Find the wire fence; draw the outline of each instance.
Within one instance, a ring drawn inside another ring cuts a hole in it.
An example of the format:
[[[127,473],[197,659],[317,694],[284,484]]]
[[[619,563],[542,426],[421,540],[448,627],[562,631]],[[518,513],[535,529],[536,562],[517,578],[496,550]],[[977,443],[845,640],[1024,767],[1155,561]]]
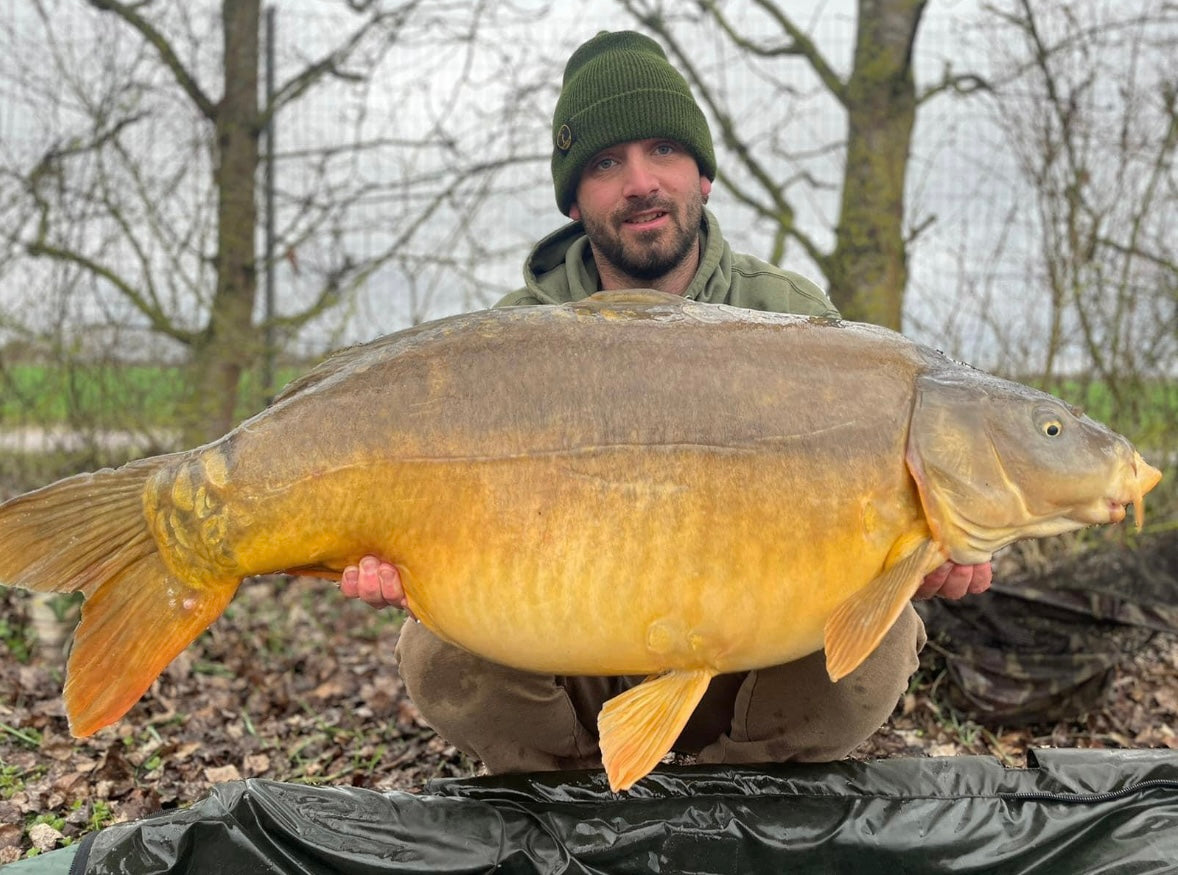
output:
[[[598,29],[634,26],[619,6],[594,4],[435,2],[425,16],[374,33],[338,71],[275,116],[275,247],[272,268],[276,313],[288,317],[313,305],[333,277],[347,277],[320,316],[278,338],[288,359],[301,360],[429,318],[488,305],[522,282],[521,266],[532,243],[564,221],[555,209],[547,161],[549,126],[564,61],[576,44]],[[158,192],[112,222],[79,209],[67,238],[110,261],[113,271],[136,282],[155,276],[153,293],[179,323],[199,329],[210,297],[215,246],[212,131],[141,39],[76,0],[46,0],[0,7],[0,152],[0,206],[11,235],[0,261],[0,328],[4,342],[66,353],[83,368],[99,359],[179,365],[185,352],[147,325],[142,311],[112,292],[110,283],[43,258],[30,259],[26,244],[38,217],[27,196],[29,174],[47,155],[63,156],[90,174],[54,179],[56,197],[97,184],[99,169],[120,181],[107,199],[138,186]],[[1110,260],[1071,267],[1050,260],[1053,223],[1043,191],[1033,189],[1028,145],[1012,141],[1011,107],[1025,106],[1028,138],[1054,132],[1033,76],[996,82],[1003,68],[1001,35],[978,4],[930,4],[914,56],[918,86],[927,90],[949,72],[976,72],[1003,86],[1004,104],[991,92],[965,97],[948,92],[921,105],[908,169],[909,283],[906,296],[906,331],[963,359],[1017,373],[1035,373],[1053,330],[1081,340],[1061,344],[1058,373],[1091,372],[1093,364],[1076,306],[1096,306],[1116,267]],[[804,64],[749,63],[716,29],[684,20],[681,32],[767,165],[789,188],[802,227],[823,247],[833,245],[846,115]],[[1091,113],[1086,171],[1094,181],[1117,176],[1112,148],[1121,140],[1129,155],[1116,188],[1086,194],[1137,203],[1149,152],[1165,139],[1163,102],[1130,108],[1127,101],[1165,88],[1146,75],[1178,40],[1176,22],[1159,14],[1149,30],[1086,43],[1119,55],[1073,60],[1076,108]],[[1125,348],[1115,366],[1175,378],[1175,272],[1172,261],[1138,261],[1117,280],[1121,295],[1142,294],[1129,316],[1108,316],[1109,347]],[[341,8],[307,2],[276,6],[275,80],[279,87],[345,43],[356,21]],[[213,100],[220,94],[218,15],[210,3],[170,10],[183,61]],[[1173,162],[1155,165],[1163,177],[1148,215],[1105,209],[1099,231],[1110,237],[1135,222],[1149,231],[1135,242],[1148,252],[1175,252],[1176,202]],[[818,4],[804,25],[837,73],[848,75],[855,41],[855,7],[849,2]],[[775,230],[718,187],[710,203],[734,248],[765,256]],[[95,106],[130,121],[116,133],[120,148],[134,159],[115,172],[96,158],[71,156],[77,137],[97,137]],[[823,282],[818,267],[794,246],[783,263]],[[1120,91],[1083,91],[1082,83],[1103,76],[1118,77]],[[118,232],[126,227],[152,229],[144,244],[129,244]],[[1069,272],[1073,302],[1061,301],[1060,271]],[[1094,1],[1071,6],[1075,17],[1102,7]],[[721,143],[721,171],[737,165]],[[1139,131],[1124,119],[1148,118]],[[1143,16],[1157,5],[1139,0]]]

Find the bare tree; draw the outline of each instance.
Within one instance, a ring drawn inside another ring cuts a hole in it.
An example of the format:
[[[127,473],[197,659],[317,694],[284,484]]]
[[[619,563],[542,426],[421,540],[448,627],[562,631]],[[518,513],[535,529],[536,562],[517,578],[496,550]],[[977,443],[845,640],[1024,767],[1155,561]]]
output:
[[[499,170],[524,159],[519,150],[477,155],[457,143],[445,90],[430,86],[432,125],[399,136],[386,119],[369,125],[373,72],[412,56],[433,71],[443,50],[458,67],[451,94],[475,73],[463,66],[480,27],[494,28],[497,4],[460,2],[341,2],[314,22],[314,48],[280,57],[282,73],[269,106],[259,100],[260,0],[221,0],[218,16],[207,5],[99,0],[36,0],[22,33],[35,32],[40,42],[12,40],[7,86],[46,111],[27,139],[40,147],[11,150],[0,169],[0,197],[10,258],[16,253],[68,266],[94,288],[88,314],[75,313],[74,328],[104,315],[114,322],[136,321],[170,342],[188,364],[190,377],[181,423],[185,443],[210,438],[227,431],[239,414],[242,379],[259,361],[268,328],[286,342],[387,266],[420,255],[411,243],[443,210],[470,215],[478,198],[486,198]],[[258,253],[260,143],[268,123],[328,89],[342,116],[353,106],[351,123],[328,139],[299,136],[278,157],[291,172],[279,196],[279,267],[286,267],[292,293],[268,326],[259,311],[259,274],[268,268]],[[407,156],[401,166],[367,165],[364,157],[380,150]],[[358,245],[360,231],[375,236],[378,225],[380,243]],[[378,219],[363,210],[379,200]]]
[[[1144,439],[1161,442],[1176,420],[1172,385],[1178,374],[1178,237],[1178,175],[1174,169],[1178,143],[1178,90],[1173,75],[1173,59],[1178,50],[1178,7],[1154,2],[1102,6],[1016,1],[989,7],[997,26],[991,41],[1000,66],[993,105],[1024,179],[1032,210],[1037,284],[1045,291],[1046,337],[1040,347],[1039,368],[1049,381],[1066,377],[1087,381],[1080,393],[1091,398],[1108,393],[1108,416],[1142,430]]]
[[[913,232],[905,228],[905,186],[914,123],[919,103],[947,89],[974,90],[982,83],[975,77],[947,74],[936,86],[918,94],[911,62],[926,0],[859,0],[852,70],[842,76],[815,39],[791,16],[787,3],[756,0],[739,8],[712,0],[697,0],[691,6],[653,0],[618,0],[644,26],[666,43],[713,117],[731,169],[721,167],[720,178],[736,198],[774,228],[774,243],[768,259],[779,263],[789,243],[799,246],[825,275],[832,300],[848,318],[900,328],[907,275],[907,249]],[[756,113],[772,117],[783,130],[806,82],[816,83],[846,114],[845,136],[817,142],[807,135],[800,146],[777,134],[759,139],[725,88],[723,71],[701,69],[683,36],[690,31],[719,33],[740,62],[750,64],[769,97],[758,105]],[[838,192],[838,205],[828,243],[798,221],[800,202]]]

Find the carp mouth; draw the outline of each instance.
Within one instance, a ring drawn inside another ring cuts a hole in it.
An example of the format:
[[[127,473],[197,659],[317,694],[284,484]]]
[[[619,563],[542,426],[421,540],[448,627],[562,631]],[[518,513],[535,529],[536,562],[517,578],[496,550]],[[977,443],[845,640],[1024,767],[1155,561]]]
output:
[[[1134,458],[1128,465],[1117,495],[1108,497],[1106,504],[1108,522],[1119,523],[1126,519],[1128,506],[1133,506],[1135,526],[1138,531],[1143,528],[1145,517],[1145,506],[1144,497],[1162,478],[1162,472],[1145,461],[1138,452],[1134,452]],[[1103,518],[1095,522],[1104,522]]]
[[[1143,509],[1143,498],[1136,498],[1124,503],[1116,499],[1108,499],[1108,511],[1107,518],[1110,523],[1120,523],[1126,518],[1127,514],[1126,507],[1131,503],[1134,507],[1135,519],[1139,521],[1142,519]]]

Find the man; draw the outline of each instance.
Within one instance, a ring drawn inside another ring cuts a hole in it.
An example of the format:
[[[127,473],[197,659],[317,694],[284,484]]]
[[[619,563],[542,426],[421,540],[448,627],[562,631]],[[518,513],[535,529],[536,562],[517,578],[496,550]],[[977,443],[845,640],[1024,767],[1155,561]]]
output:
[[[601,289],[652,288],[698,300],[771,311],[838,316],[825,294],[808,279],[729,249],[713,216],[704,209],[717,168],[709,128],[687,85],[655,42],[635,32],[601,33],[579,48],[568,61],[553,121],[552,173],[558,207],[574,221],[539,242],[525,264],[526,287],[505,297],[498,305],[553,304],[581,299]],[[828,761],[842,757],[868,737],[887,719],[918,665],[917,655],[925,642],[924,628],[910,604],[877,649],[856,671],[835,685],[828,679],[821,651],[791,664],[715,678],[674,747],[705,762]],[[595,719],[602,703],[642,679],[538,676],[493,664],[443,641],[418,623],[405,623],[396,650],[402,678],[422,714],[441,735],[497,773],[600,766]],[[343,574],[340,591],[377,607],[406,604],[396,567],[369,556]],[[990,567],[947,564],[927,577],[917,597],[960,597],[989,587]]]

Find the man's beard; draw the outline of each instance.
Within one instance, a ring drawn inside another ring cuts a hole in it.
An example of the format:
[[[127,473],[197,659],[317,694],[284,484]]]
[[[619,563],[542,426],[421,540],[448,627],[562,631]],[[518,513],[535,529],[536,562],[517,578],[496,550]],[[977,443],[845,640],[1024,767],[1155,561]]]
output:
[[[582,215],[582,222],[588,237],[598,255],[605,258],[613,267],[635,280],[653,280],[665,275],[687,259],[698,242],[702,216],[703,200],[702,195],[689,199],[684,206],[682,219],[673,204],[654,197],[641,202],[631,202],[601,222]],[[659,237],[667,232],[661,230],[651,232],[650,240],[644,240],[640,233],[639,242],[627,244],[614,229],[629,217],[649,210],[661,210],[671,218],[670,237],[660,242]]]

